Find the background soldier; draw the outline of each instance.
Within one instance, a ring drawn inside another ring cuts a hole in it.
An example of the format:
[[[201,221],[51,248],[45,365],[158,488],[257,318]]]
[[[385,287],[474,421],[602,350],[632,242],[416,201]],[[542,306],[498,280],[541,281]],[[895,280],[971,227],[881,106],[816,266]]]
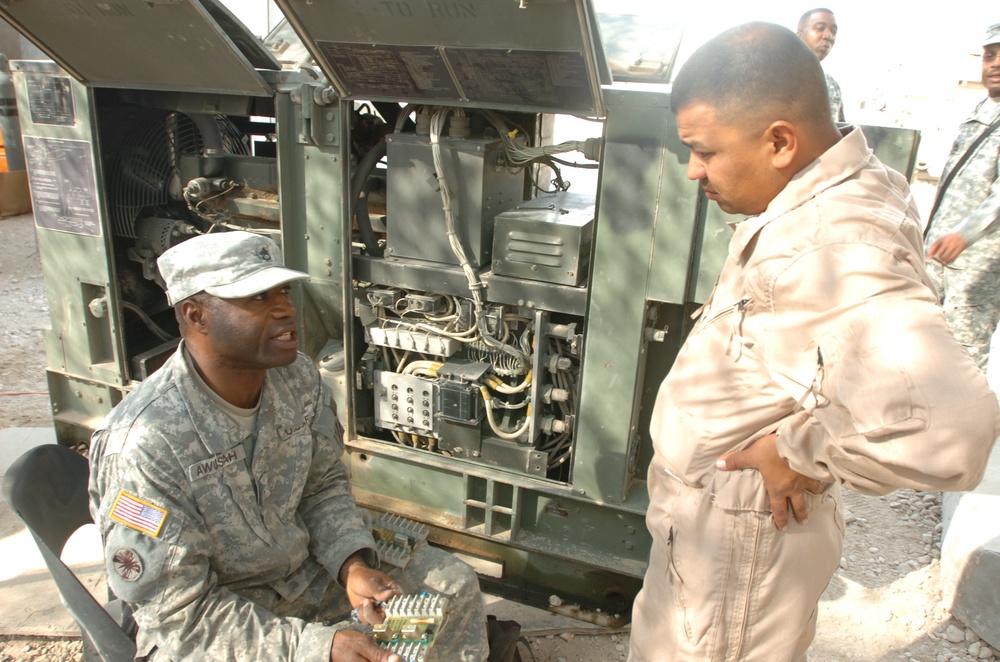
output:
[[[838,31],[838,25],[831,10],[823,8],[817,8],[808,11],[800,18],[797,28],[797,34],[817,56],[820,61],[824,60],[830,53],[835,43]],[[845,118],[843,108],[842,95],[840,87],[836,80],[829,74],[824,72],[829,99],[831,115],[835,121],[844,122]]]
[[[989,27],[983,44],[982,81],[988,93],[961,127],[943,171],[926,236],[926,243],[931,244],[926,256],[936,262],[929,269],[943,301],[946,317],[954,334],[984,371],[987,367],[991,340],[1000,318],[1000,231],[1000,176],[997,171],[1000,159],[1000,66],[1000,23]]]

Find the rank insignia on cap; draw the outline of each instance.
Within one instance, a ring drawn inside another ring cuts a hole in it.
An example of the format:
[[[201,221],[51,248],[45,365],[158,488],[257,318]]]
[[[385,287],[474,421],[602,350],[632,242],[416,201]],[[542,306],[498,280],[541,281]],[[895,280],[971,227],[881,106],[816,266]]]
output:
[[[131,582],[137,580],[141,575],[143,571],[143,567],[141,559],[135,551],[127,548],[117,550],[113,555],[112,560],[113,567],[115,571],[123,580]]]
[[[128,527],[156,538],[159,534],[167,516],[168,511],[136,497],[122,490],[119,494],[109,515],[111,519]]]

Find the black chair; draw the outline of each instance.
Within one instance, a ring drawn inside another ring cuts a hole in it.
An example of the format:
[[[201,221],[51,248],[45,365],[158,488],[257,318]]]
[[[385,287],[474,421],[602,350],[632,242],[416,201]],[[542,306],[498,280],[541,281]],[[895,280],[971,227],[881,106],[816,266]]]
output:
[[[58,588],[62,601],[81,629],[86,661],[99,659],[109,662],[133,660],[137,651],[134,641],[61,560],[60,556],[67,541],[77,529],[92,522],[88,504],[88,486],[89,464],[86,458],[71,449],[53,443],[30,449],[12,464],[3,478],[2,489],[4,499],[24,522],[32,535]]]

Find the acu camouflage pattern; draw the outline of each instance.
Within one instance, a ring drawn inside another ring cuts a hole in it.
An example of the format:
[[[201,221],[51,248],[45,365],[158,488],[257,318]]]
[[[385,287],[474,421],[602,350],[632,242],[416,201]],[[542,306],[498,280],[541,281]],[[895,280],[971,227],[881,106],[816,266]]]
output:
[[[980,368],[985,370],[988,363],[990,342],[1000,317],[1000,234],[997,230],[1000,217],[1000,181],[997,176],[1000,159],[1000,129],[996,129],[981,145],[951,181],[931,222],[926,241],[927,248],[945,234],[957,233],[970,244],[952,264],[945,267],[935,262],[928,264],[928,271],[941,297],[948,323],[955,336],[973,357]],[[967,149],[990,124],[1000,118],[1000,105],[985,98],[962,125],[942,174],[942,182]]]
[[[199,235],[186,240],[165,251],[157,260],[157,267],[166,287],[168,302],[173,305],[202,291],[221,298],[240,298],[254,295],[293,280],[307,279],[309,274],[284,267],[279,247],[272,239],[263,235],[244,231],[229,231]]]
[[[347,469],[340,459],[344,450],[329,391],[310,360],[302,354],[293,365],[268,371],[257,419],[251,471],[245,461],[210,462],[211,471],[198,472],[196,467],[241,447],[249,436],[217,407],[195,381],[183,358],[183,342],[171,359],[117,406],[91,440],[91,512],[103,537],[109,586],[118,597],[135,606],[138,655],[156,659],[242,659],[327,660],[337,626],[330,627],[293,616],[317,611],[328,595],[344,592],[331,581],[349,555],[363,549],[372,565],[377,563],[372,535],[351,493]],[[107,515],[121,489],[168,511],[158,539],[112,521]],[[142,571],[126,581],[115,570],[112,557],[124,549],[137,555]],[[473,595],[483,613],[478,586]]]
[[[394,567],[386,571],[398,584],[404,595],[419,594],[425,591],[445,595],[449,601],[448,615],[441,630],[436,634],[434,646],[428,651],[424,662],[481,662],[487,659],[489,648],[485,627],[486,615],[477,577],[472,568],[446,552],[421,542],[415,547],[405,569]],[[342,619],[351,608],[344,591],[334,583],[318,606],[307,606],[300,603],[281,603],[274,606],[274,611],[281,616],[292,615],[314,621]],[[351,627],[372,636],[371,627],[356,625]]]
[[[826,80],[831,116],[835,122],[845,122],[845,117],[844,113],[841,88],[835,79],[829,74],[824,72]]]

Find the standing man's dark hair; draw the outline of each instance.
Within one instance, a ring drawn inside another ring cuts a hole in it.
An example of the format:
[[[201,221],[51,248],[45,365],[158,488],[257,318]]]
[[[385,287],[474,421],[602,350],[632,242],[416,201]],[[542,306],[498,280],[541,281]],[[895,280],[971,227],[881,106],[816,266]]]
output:
[[[826,96],[822,70],[806,46],[790,30],[771,23],[749,23],[726,31],[695,52],[679,72],[672,87],[671,106],[677,116],[680,139],[692,149],[687,176],[700,181],[708,198],[717,202],[726,213],[760,214],[795,174],[841,138],[826,108]]]
[[[818,602],[840,560],[844,527],[839,485],[881,495],[902,487],[929,490],[965,490],[979,481],[1000,427],[998,404],[984,377],[947,329],[925,272],[919,218],[906,179],[877,160],[859,128],[837,126],[827,108],[824,77],[818,59],[790,29],[756,22],[728,30],[699,48],[677,74],[671,97],[680,141],[691,149],[686,174],[725,211],[749,216],[736,226],[718,282],[660,386],[649,422],[654,452],[646,479],[649,498],[646,520],[653,541],[642,589],[634,603],[629,662],[672,660],[757,660],[803,662],[815,632]]]
[[[797,25],[796,33],[815,54],[820,61],[824,60],[831,52],[836,41],[839,29],[834,13],[829,9],[821,7],[804,12]],[[839,84],[831,75],[825,73],[829,100],[830,112],[835,121],[845,122],[843,108],[842,94]]]
[[[713,48],[700,48],[690,57],[676,77],[671,89],[671,109],[675,114],[683,107],[697,101],[708,103],[716,109],[719,119],[727,122],[745,121],[755,117],[759,120],[794,119],[833,129],[823,116],[827,114],[824,73],[818,61],[810,56],[810,49],[789,30],[775,24],[756,22],[731,28],[712,40]],[[760,48],[761,39],[773,40],[770,48]]]

